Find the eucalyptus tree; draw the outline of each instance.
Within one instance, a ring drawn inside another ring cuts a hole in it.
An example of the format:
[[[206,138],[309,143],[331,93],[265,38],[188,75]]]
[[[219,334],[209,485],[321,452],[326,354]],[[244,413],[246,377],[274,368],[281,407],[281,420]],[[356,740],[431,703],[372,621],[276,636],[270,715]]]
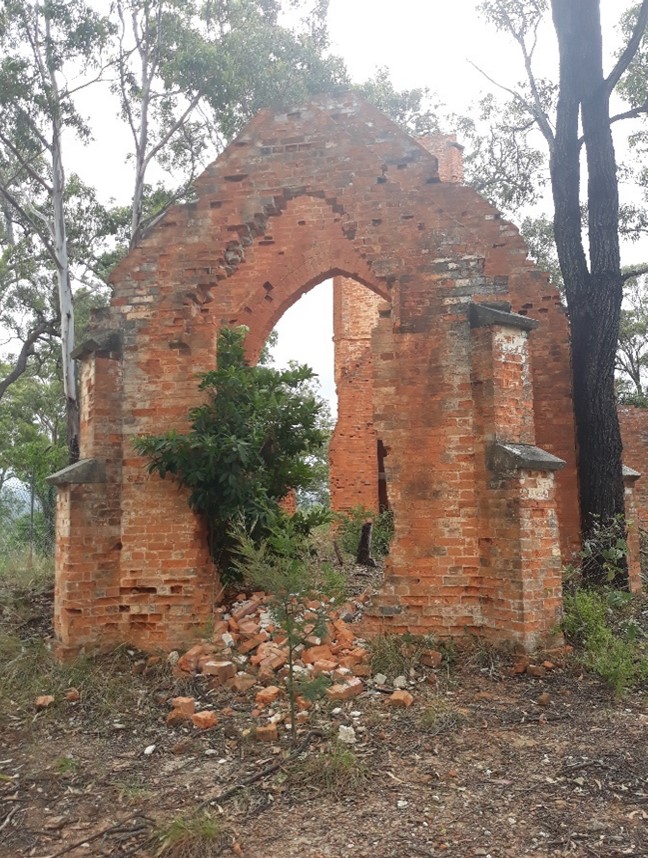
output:
[[[110,35],[110,24],[81,0],[68,0],[64,3],[14,0],[4,0],[1,10],[0,45],[5,55],[0,65],[0,157],[5,168],[0,179],[0,196],[11,220],[19,220],[50,261],[55,274],[58,295],[57,309],[62,351],[61,369],[67,417],[67,441],[72,461],[78,456],[79,417],[74,362],[71,355],[74,347],[74,313],[65,207],[66,182],[63,150],[65,134],[75,133],[83,139],[90,131],[74,105],[74,95],[102,73],[98,58]]]
[[[582,525],[586,533],[597,520],[607,521],[625,510],[621,463],[622,446],[616,409],[615,368],[624,282],[639,271],[622,271],[619,236],[622,221],[619,200],[618,166],[611,132],[615,123],[647,113],[648,99],[615,113],[609,103],[634,64],[641,60],[648,19],[648,0],[635,5],[626,21],[626,39],[610,69],[604,72],[604,55],[599,0],[488,0],[480,6],[489,20],[517,43],[523,63],[525,80],[519,85],[498,84],[509,95],[510,139],[537,128],[548,152],[548,183],[552,191],[554,236],[571,322],[572,357]],[[550,12],[560,54],[558,79],[546,80],[535,77],[534,56],[542,26]]]

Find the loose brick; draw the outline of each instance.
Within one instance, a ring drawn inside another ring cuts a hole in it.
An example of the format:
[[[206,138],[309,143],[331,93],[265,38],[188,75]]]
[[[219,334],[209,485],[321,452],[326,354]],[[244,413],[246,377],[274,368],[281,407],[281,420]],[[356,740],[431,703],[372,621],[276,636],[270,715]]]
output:
[[[392,693],[388,699],[388,704],[391,706],[401,708],[409,708],[412,704],[414,700],[413,696],[405,689],[398,689]]]
[[[270,724],[257,726],[255,730],[255,735],[258,740],[266,742],[276,742],[278,739],[278,731],[277,726],[274,722]]]
[[[255,699],[258,706],[263,707],[271,704],[277,700],[282,694],[282,689],[276,686],[269,686],[257,692]]]
[[[346,682],[334,685],[327,689],[327,695],[330,699],[337,700],[348,700],[357,696],[363,692],[364,688],[362,681],[354,677]]]
[[[203,710],[192,715],[191,720],[194,726],[202,730],[207,730],[213,728],[218,722],[218,718],[215,712],[211,710]]]

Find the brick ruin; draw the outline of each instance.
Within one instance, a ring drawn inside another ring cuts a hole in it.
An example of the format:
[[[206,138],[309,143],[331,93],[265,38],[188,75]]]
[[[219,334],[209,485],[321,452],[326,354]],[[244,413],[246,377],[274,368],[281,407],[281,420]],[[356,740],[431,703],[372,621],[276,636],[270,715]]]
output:
[[[516,229],[473,190],[461,184],[461,150],[451,137],[414,139],[356,96],[321,98],[289,114],[260,113],[196,182],[196,201],[173,207],[116,268],[110,307],[96,314],[93,337],[75,351],[80,364],[82,413],[81,460],[50,478],[58,486],[55,629],[60,654],[125,642],[145,649],[181,647],[207,626],[221,591],[202,525],[173,481],[149,476],[131,441],[137,435],[187,427],[187,411],[200,401],[195,375],[215,367],[217,334],[222,325],[247,325],[249,358],[255,360],[274,325],[296,300],[320,282],[334,277],[335,368],[340,414],[330,449],[332,503],[337,508],[386,506],[394,512],[395,531],[383,588],[369,608],[365,629],[457,636],[472,632],[492,641],[514,641],[530,649],[551,636],[561,609],[561,566],[579,545],[578,511],[568,325],[559,294],[532,262]],[[639,587],[638,568],[632,563],[632,586]],[[628,471],[629,499],[635,472]]]

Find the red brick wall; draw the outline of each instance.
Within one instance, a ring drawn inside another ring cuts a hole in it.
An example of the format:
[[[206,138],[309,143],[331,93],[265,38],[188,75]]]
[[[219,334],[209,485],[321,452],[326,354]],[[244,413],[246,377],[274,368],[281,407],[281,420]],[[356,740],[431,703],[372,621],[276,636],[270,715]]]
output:
[[[396,524],[381,618],[389,614],[390,600],[400,610],[393,627],[455,635],[487,628],[490,637],[530,642],[550,632],[549,616],[535,613],[536,594],[518,586],[519,604],[486,617],[485,606],[501,584],[494,566],[489,583],[480,579],[484,553],[481,532],[487,439],[480,425],[472,367],[473,336],[468,321],[469,302],[510,301],[515,309],[541,320],[528,339],[536,441],[569,463],[555,484],[563,545],[574,542],[576,488],[567,327],[556,293],[531,263],[517,231],[471,189],[440,179],[437,159],[373,108],[353,96],[321,99],[290,115],[259,114],[196,183],[197,201],[172,208],[120,265],[113,277],[114,297],[103,325],[121,335],[119,372],[107,373],[101,399],[117,405],[110,419],[87,406],[83,436],[107,439],[93,454],[110,460],[106,485],[61,490],[58,566],[57,634],[64,645],[77,646],[118,638],[140,646],[175,646],[195,635],[208,619],[218,586],[208,555],[204,531],[173,482],[151,477],[131,444],[134,435],[187,426],[187,410],[201,400],[194,377],[214,366],[217,335],[221,325],[247,324],[249,355],[255,358],[279,317],[306,291],[331,276],[349,277],[385,300],[372,335],[373,429],[385,444],[389,497]],[[509,489],[517,500],[489,513],[496,537],[535,555],[534,568],[553,564],[556,550],[543,524],[532,549],[523,548],[523,532],[535,509],[543,522],[551,519],[551,494],[546,486],[541,500],[526,503],[524,494],[532,476],[519,475]],[[529,380],[519,382],[524,405],[515,418],[522,427],[530,423]],[[86,549],[105,517],[111,532],[90,557]],[[98,614],[97,596],[103,574],[110,585]],[[76,601],[69,589],[78,580],[88,584]]]
[[[334,281],[334,314],[335,378],[338,401],[338,416],[329,451],[331,507],[337,512],[360,506],[377,512],[379,508],[378,481],[377,434],[374,427],[373,394],[373,377],[371,339],[373,329],[377,323],[380,306],[385,303],[381,297],[371,292],[364,286],[348,278],[336,277]]]
[[[619,417],[623,442],[623,463],[643,475],[634,485],[634,503],[637,514],[637,521],[641,527],[648,530],[648,408],[638,408],[630,406],[620,406],[619,411]]]

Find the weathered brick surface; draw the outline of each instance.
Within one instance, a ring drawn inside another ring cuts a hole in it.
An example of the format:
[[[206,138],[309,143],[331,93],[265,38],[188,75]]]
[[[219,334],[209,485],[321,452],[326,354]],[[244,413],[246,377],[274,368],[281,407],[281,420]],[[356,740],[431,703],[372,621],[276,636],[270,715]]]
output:
[[[321,99],[291,114],[260,113],[196,182],[197,201],[173,208],[116,269],[111,307],[96,324],[119,335],[122,350],[103,356],[98,352],[83,357],[83,456],[105,460],[108,482],[60,490],[57,559],[57,635],[63,647],[120,639],[144,647],[175,646],[193,637],[209,618],[219,589],[203,530],[174,482],[149,476],[131,441],[136,435],[187,426],[187,410],[201,401],[194,376],[214,367],[218,329],[224,325],[247,324],[249,356],[254,360],[277,320],[305,292],[330,276],[336,280],[336,369],[342,417],[331,449],[335,505],[377,504],[377,440],[383,443],[389,500],[396,528],[385,587],[374,607],[373,626],[457,635],[470,630],[531,645],[551,632],[559,597],[559,540],[566,552],[578,542],[575,459],[567,321],[557,293],[529,261],[519,233],[471,189],[461,185],[460,149],[451,140],[413,141],[375,109],[351,96]],[[485,459],[492,440],[532,442],[567,461],[558,475],[520,470],[494,481]],[[528,337],[506,328],[471,329],[467,313],[471,302],[504,302],[541,323]],[[354,483],[344,472],[357,458],[357,471],[373,473]],[[361,302],[362,289],[374,293],[369,311]]]
[[[334,281],[334,342],[335,378],[338,401],[338,418],[329,448],[331,507],[338,512],[360,506],[378,512],[380,503],[378,484],[378,437],[374,427],[373,390],[373,360],[371,342],[372,331],[378,320],[379,307],[386,304],[381,297],[371,292],[364,286],[348,278],[336,277]]]
[[[637,481],[634,486],[634,507],[636,511],[636,519],[641,527],[648,530],[648,408],[640,408],[629,406],[620,406],[619,411],[619,417],[623,442],[623,463],[641,474],[642,478]]]

